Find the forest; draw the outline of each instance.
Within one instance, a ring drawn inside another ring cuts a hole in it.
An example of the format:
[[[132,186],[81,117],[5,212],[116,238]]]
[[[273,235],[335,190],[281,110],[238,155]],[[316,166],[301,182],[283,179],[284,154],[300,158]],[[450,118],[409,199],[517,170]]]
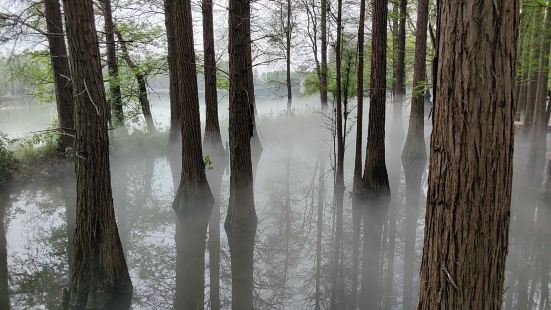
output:
[[[0,309],[230,309],[237,310],[270,309],[358,310],[461,309],[551,310],[551,0],[0,0]]]

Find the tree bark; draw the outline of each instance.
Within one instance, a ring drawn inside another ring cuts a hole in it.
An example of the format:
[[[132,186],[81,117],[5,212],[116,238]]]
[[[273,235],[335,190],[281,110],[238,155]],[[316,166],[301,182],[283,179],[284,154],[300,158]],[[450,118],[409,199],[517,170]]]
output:
[[[291,26],[292,11],[291,0],[287,0],[287,4],[286,37],[286,76],[287,98],[287,103],[288,109],[289,111],[291,106],[292,100],[292,95],[291,72],[291,44],[292,24]]]
[[[170,91],[175,91],[180,97],[171,96],[171,100],[176,99],[178,105],[181,109],[181,140],[182,144],[181,171],[180,183],[172,206],[177,216],[177,229],[176,240],[178,248],[177,255],[177,268],[175,309],[202,309],[204,305],[204,286],[205,240],[210,214],[214,200],[207,182],[201,144],[201,130],[195,59],[191,6],[191,0],[182,1],[166,0],[165,5],[171,10],[166,12],[167,23],[171,24],[174,37],[171,54],[175,57],[175,61],[169,63],[169,70],[173,72],[170,77],[177,80],[170,84],[176,87]]]
[[[420,277],[420,296],[418,309],[499,309],[502,301],[505,260],[507,254],[512,175],[513,140],[514,88],[519,1],[485,2],[470,0],[461,2],[446,0],[440,2],[438,15],[440,25],[436,100],[433,131],[431,141],[429,184],[425,225],[425,237]],[[463,18],[466,11],[469,19]]]
[[[112,15],[111,0],[101,0],[103,3],[105,29],[107,53],[107,61],[109,78],[110,100],[115,126],[120,126],[124,125],[124,116],[120,83],[118,76],[118,63],[116,49],[114,25]]]
[[[63,25],[63,20],[59,0],[44,0],[44,12],[46,20],[48,35],[48,41],[53,74],[56,97],[58,122],[61,134],[59,149],[63,154],[67,148],[73,148],[74,144],[74,111],[73,90],[72,86],[69,59],[65,43]]]
[[[122,54],[121,56],[133,73],[135,77],[136,81],[138,85],[138,96],[143,115],[149,132],[152,133],[156,132],[156,128],[152,117],[150,103],[148,97],[146,82],[146,76],[134,62],[131,58],[127,47],[126,42],[120,31],[114,30],[117,36],[121,47]]]
[[[78,309],[86,307],[117,307],[122,309],[129,307],[132,287],[117,227],[113,205],[109,163],[109,140],[107,130],[108,110],[101,70],[100,57],[93,10],[93,4],[91,0],[76,1],[64,0],[69,47],[72,58],[71,67],[75,107],[77,200],[76,205],[76,229],[74,237],[74,256],[71,269],[70,306]]]
[[[362,196],[363,192],[362,171],[362,141],[363,119],[363,100],[364,92],[363,88],[364,60],[365,19],[365,18],[365,0],[360,0],[360,9],[357,50],[358,55],[357,60],[357,109],[355,156],[353,183],[352,211],[353,223],[353,251],[352,256],[353,264],[351,273],[352,277],[351,308],[356,309],[357,302],[358,286],[359,255],[360,243],[360,236],[362,209],[364,208]]]
[[[254,202],[253,181],[253,170],[251,158],[251,138],[254,132],[254,107],[251,103],[254,99],[249,92],[253,82],[250,40],[250,0],[230,0],[229,9],[229,65],[230,77],[229,118],[230,162],[230,196],[227,216],[224,225],[228,238],[230,250],[232,278],[232,309],[248,310],[253,308],[253,259],[257,220]]]

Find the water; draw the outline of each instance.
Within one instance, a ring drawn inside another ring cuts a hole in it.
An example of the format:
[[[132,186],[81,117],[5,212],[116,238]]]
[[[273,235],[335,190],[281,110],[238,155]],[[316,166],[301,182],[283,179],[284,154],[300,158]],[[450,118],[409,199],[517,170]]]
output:
[[[326,165],[322,172],[326,182],[323,226],[321,288],[323,309],[328,306],[331,284],[330,271],[334,216],[332,206],[332,143],[330,131],[324,124],[328,120],[320,112],[316,97],[296,99],[293,103],[295,111],[290,117],[285,113],[286,101],[267,98],[258,98],[259,130],[264,149],[255,178],[255,203],[259,219],[255,247],[254,273],[255,289],[254,296],[256,309],[310,309],[314,308],[316,232],[319,162],[320,156],[326,156]],[[69,231],[73,230],[70,219],[75,205],[74,167],[60,167],[58,174],[47,178],[38,176],[32,183],[12,184],[0,197],[0,205],[4,211],[5,256],[0,243],[0,292],[3,284],[9,285],[9,300],[13,309],[52,309],[58,304],[62,288],[68,285]],[[173,198],[172,177],[166,157],[156,152],[130,152],[123,147],[112,151],[111,158],[114,202],[120,235],[126,255],[134,288],[132,309],[172,309],[175,293],[175,267],[176,255],[174,211],[170,208]],[[525,164],[522,144],[516,150],[510,256],[508,262],[505,304],[510,300],[510,309],[536,309],[549,286],[542,274],[549,274],[549,215],[535,189],[527,186],[519,172]],[[379,303],[391,309],[401,309],[403,300],[406,208],[404,175],[400,160],[403,136],[392,121],[392,111],[388,108],[387,123],[387,159],[392,195],[392,202],[383,230]],[[12,137],[47,128],[54,111],[52,106],[32,105],[24,108],[0,111],[0,129]],[[351,203],[350,197],[355,131],[353,127],[347,138],[345,165],[346,190],[344,205],[344,273],[347,280],[351,271],[352,236]],[[223,225],[227,209],[229,190],[229,176],[227,170],[222,180],[221,201],[221,246],[220,291],[222,307],[229,310],[231,299],[231,277],[228,245]],[[424,167],[416,226],[413,283],[413,294],[417,295],[419,262],[421,253],[428,168]],[[167,129],[169,117],[168,99],[164,95],[152,99],[152,110],[158,127]],[[227,140],[227,97],[221,101],[220,115],[223,140]],[[288,187],[290,204],[290,234],[286,236],[286,191]],[[208,253],[205,270],[206,302],[208,308]],[[426,121],[426,139],[429,144],[430,123]],[[404,109],[403,128],[407,129],[407,109]],[[348,279],[344,284],[346,292],[351,289]],[[7,275],[1,272],[7,262]]]

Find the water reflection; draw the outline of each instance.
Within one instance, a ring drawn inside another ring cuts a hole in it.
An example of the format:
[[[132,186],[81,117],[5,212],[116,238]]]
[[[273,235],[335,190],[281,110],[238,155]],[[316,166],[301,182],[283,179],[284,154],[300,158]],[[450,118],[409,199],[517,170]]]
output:
[[[330,132],[323,123],[325,119],[319,112],[299,111],[288,117],[286,113],[277,113],[277,106],[261,108],[258,122],[263,151],[255,172],[255,202],[258,219],[258,228],[254,237],[254,261],[239,265],[246,269],[239,272],[253,279],[251,298],[256,309],[327,309],[330,298],[334,235],[334,224],[332,160]],[[53,308],[60,303],[61,290],[68,282],[75,202],[74,169],[69,166],[54,177],[37,179],[31,184],[15,184],[0,191],[0,288],[0,309],[5,309],[8,302],[15,308],[30,308],[34,306]],[[182,231],[170,206],[174,197],[172,176],[167,157],[154,152],[128,152],[112,153],[112,170],[114,201],[119,230],[134,286],[133,309],[172,309],[182,295],[177,292],[181,250]],[[396,136],[387,129],[389,147],[387,158],[392,196],[385,213],[372,206],[365,223],[358,269],[366,275],[359,275],[358,298],[378,309],[411,309],[415,307],[418,283],[418,260],[421,250],[427,169],[425,165],[403,172],[400,157],[403,135]],[[530,186],[521,170],[526,164],[525,147],[520,143],[516,148],[510,242],[503,309],[545,309],[549,304],[549,250],[551,246],[549,185]],[[207,172],[208,181],[216,201],[209,223],[204,278],[206,308],[230,309],[232,298],[232,282],[228,238],[219,230],[227,212],[229,189],[229,174],[214,160],[213,169]],[[343,288],[345,298],[351,295],[353,271],[352,209],[350,195],[344,195]],[[345,160],[345,184],[351,192],[353,155],[349,146]],[[300,100],[294,100],[293,107],[300,107]],[[223,141],[227,140],[227,132],[222,131]],[[223,119],[221,128],[228,127]]]

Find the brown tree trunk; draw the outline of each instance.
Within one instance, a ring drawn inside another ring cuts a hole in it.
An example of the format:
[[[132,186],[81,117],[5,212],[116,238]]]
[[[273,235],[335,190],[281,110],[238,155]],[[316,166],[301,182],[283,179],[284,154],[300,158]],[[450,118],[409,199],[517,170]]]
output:
[[[413,302],[413,280],[416,257],[416,247],[415,247],[417,224],[422,177],[427,157],[426,155],[424,135],[424,99],[426,80],[426,59],[427,37],[428,15],[428,0],[419,0],[417,13],[415,57],[412,100],[409,123],[408,133],[402,154],[402,160],[405,174],[406,192],[406,204],[404,261],[403,294],[403,309],[411,309]]]
[[[327,84],[328,73],[327,58],[327,23],[328,5],[328,0],[321,0],[321,18],[320,22],[321,42],[321,59],[320,82],[320,98],[322,112],[323,111],[327,110],[328,105]]]
[[[352,309],[356,309],[357,302],[358,286],[359,255],[360,241],[361,218],[362,214],[361,210],[365,207],[361,196],[363,193],[362,170],[362,141],[363,119],[363,100],[364,92],[363,88],[364,60],[365,19],[365,0],[360,0],[360,11],[358,33],[358,39],[357,50],[358,54],[357,63],[357,111],[355,157],[353,184],[352,210],[353,224],[353,249],[352,258],[353,262],[352,267],[352,281],[351,304]]]
[[[397,40],[395,48],[397,51],[396,58],[395,71],[394,75],[396,79],[394,85],[393,116],[394,124],[393,129],[394,135],[403,135],[402,118],[402,108],[404,97],[406,93],[405,82],[405,60],[406,38],[406,29],[407,7],[407,0],[399,0],[399,5],[398,30],[396,36]]]
[[[75,308],[92,307],[124,308],[129,306],[132,287],[115,219],[113,204],[109,163],[109,142],[107,130],[108,110],[101,70],[100,56],[94,19],[93,4],[91,0],[76,1],[64,0],[64,5],[71,61],[73,91],[75,100],[76,160],[77,195],[76,210],[76,229],[74,237],[74,256],[71,269],[70,306]]]
[[[440,26],[438,49],[438,64],[436,102],[434,113],[434,125],[431,142],[429,184],[425,225],[425,237],[420,277],[420,293],[418,309],[499,309],[502,301],[505,260],[507,254],[512,175],[513,141],[514,87],[519,6],[519,1],[485,2],[470,0],[461,2],[446,0],[441,2],[438,14]],[[469,19],[463,19],[465,12],[469,12]]]
[[[365,211],[364,218],[364,247],[362,273],[362,283],[360,305],[360,309],[373,309],[377,308],[379,296],[379,256],[381,249],[381,243],[382,225],[385,221],[390,199],[390,192],[388,176],[385,161],[385,111],[386,89],[386,62],[388,1],[373,1],[372,18],[372,50],[370,88],[370,102],[367,144],[363,180],[368,205]]]
[[[150,104],[148,97],[146,82],[146,76],[141,72],[139,67],[134,63],[130,56],[126,42],[120,31],[114,30],[117,36],[121,47],[122,54],[121,56],[128,66],[132,71],[135,77],[136,81],[138,85],[138,95],[140,104],[145,121],[149,132],[151,133],[156,132],[156,128],[153,121]]]
[[[344,182],[344,135],[343,131],[342,94],[341,61],[342,29],[341,25],[342,19],[342,0],[337,0],[337,20],[336,25],[337,31],[335,52],[336,64],[335,104],[336,108],[335,120],[336,126],[337,152],[334,191],[335,215],[335,235],[333,253],[333,264],[331,274],[332,283],[331,296],[331,309],[339,309],[344,307],[344,301],[341,294],[342,288],[340,269],[343,246],[343,203],[345,187]]]
[[[124,117],[120,84],[118,76],[118,63],[116,49],[114,25],[112,15],[111,0],[101,0],[103,3],[104,17],[107,53],[107,61],[109,78],[110,98],[111,108],[113,115],[115,127],[124,125]]]
[[[534,124],[531,134],[531,144],[529,152],[528,161],[527,174],[531,176],[531,181],[537,186],[542,183],[543,175],[541,172],[545,167],[545,156],[547,149],[547,129],[548,125],[547,120],[547,101],[549,69],[549,58],[551,42],[551,6],[546,9],[547,11],[542,35],[541,46],[541,53],[540,66],[538,72],[537,87],[537,91],[535,99],[535,109],[534,113],[535,117]]]
[[[178,248],[177,255],[176,299],[175,304],[175,309],[202,309],[204,302],[204,282],[205,240],[211,209],[214,202],[206,177],[201,144],[201,130],[195,59],[191,6],[191,0],[184,1],[166,0],[165,5],[171,10],[166,12],[167,23],[172,24],[174,39],[171,54],[177,59],[169,64],[169,70],[172,71],[171,78],[176,78],[176,82],[172,84],[179,97],[170,97],[178,100],[177,105],[181,107],[181,132],[182,142],[181,173],[180,182],[173,205],[177,218],[177,229],[176,240]]]
[[[59,0],[44,0],[44,6],[45,10],[44,12],[47,25],[49,50],[50,50],[50,56],[53,72],[54,84],[56,96],[58,122],[61,134],[60,150],[63,154],[67,148],[73,148],[74,144],[74,110],[73,93],[69,60],[65,43],[63,27],[63,20]]]
[[[248,91],[252,85],[252,76],[250,38],[250,0],[230,0],[229,9],[229,60],[230,82],[229,114],[230,162],[230,196],[227,216],[225,222],[225,229],[228,236],[230,250],[232,277],[232,309],[248,310],[253,309],[253,259],[257,220],[254,202],[253,181],[253,170],[251,158],[251,138],[254,132],[254,108]]]

